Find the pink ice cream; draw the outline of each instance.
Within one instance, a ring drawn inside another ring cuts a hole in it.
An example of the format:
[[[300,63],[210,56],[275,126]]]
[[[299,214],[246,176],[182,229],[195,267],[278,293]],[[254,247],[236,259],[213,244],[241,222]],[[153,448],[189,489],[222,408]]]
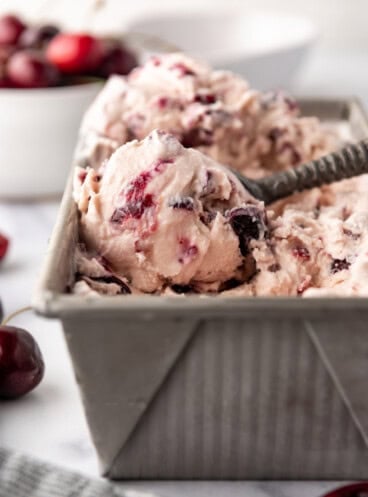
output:
[[[230,72],[213,70],[208,66],[183,54],[169,54],[159,57],[153,57],[145,65],[134,70],[128,77],[112,76],[86,115],[82,127],[82,136],[90,143],[87,154],[90,165],[99,167],[103,145],[114,148],[132,139],[142,139],[155,129],[164,130],[177,137],[184,146],[198,149],[215,160],[239,170],[251,177],[261,177],[271,170],[278,170],[316,158],[336,145],[332,136],[322,129],[318,118],[302,117],[295,101],[281,92],[264,94],[250,88],[247,82]],[[96,154],[92,153],[95,146]]]
[[[117,280],[105,281],[107,277],[113,276],[132,289],[144,292],[160,292],[168,288],[180,292],[191,291],[196,292],[221,291],[247,281],[254,275],[255,267],[248,246],[252,239],[263,240],[267,232],[264,206],[246,191],[231,172],[197,150],[184,148],[175,137],[164,132],[155,131],[141,142],[132,141],[118,148],[108,161],[101,175],[91,168],[77,171],[75,182],[75,198],[80,214],[80,230],[82,239],[90,253],[100,254],[96,257],[84,258],[79,252],[78,271],[85,289],[86,282],[98,291],[95,283],[117,284]],[[118,288],[114,288],[112,293],[121,293]]]
[[[87,114],[82,127],[82,157],[89,167],[76,170],[74,195],[80,215],[80,243],[76,256],[76,281],[74,292],[84,295],[147,293],[173,295],[191,293],[220,294],[224,296],[277,296],[368,295],[368,175],[292,196],[267,208],[244,191],[234,176],[219,163],[230,165],[251,177],[260,177],[320,156],[338,146],[337,135],[327,131],[316,118],[301,117],[294,101],[282,94],[263,94],[252,89],[240,78],[228,72],[216,71],[181,54],[173,54],[153,59],[126,78],[112,77]]]

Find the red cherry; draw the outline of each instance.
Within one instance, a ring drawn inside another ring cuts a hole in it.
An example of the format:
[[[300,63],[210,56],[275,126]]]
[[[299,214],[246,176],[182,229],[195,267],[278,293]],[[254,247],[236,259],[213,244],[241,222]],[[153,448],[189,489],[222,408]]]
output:
[[[39,384],[43,377],[44,373],[44,364],[41,352],[37,344],[31,334],[25,330],[20,328],[9,326],[0,326],[0,398],[7,399],[15,398],[25,394],[32,390]]]
[[[41,88],[55,85],[58,81],[58,73],[55,67],[50,64],[40,53],[29,50],[25,50],[17,52],[9,58],[7,66],[7,75],[10,81],[15,87],[22,88]]]
[[[4,235],[0,234],[0,261],[5,258],[5,256],[7,253],[9,245],[9,241]]]
[[[95,37],[85,34],[59,34],[52,39],[48,46],[46,53],[47,59],[57,67],[61,72],[71,74],[78,74],[92,72],[96,70],[102,59],[103,55],[103,49],[102,42]]]
[[[106,78],[113,74],[127,75],[133,68],[135,68],[138,64],[137,60],[134,54],[127,49],[123,47],[120,43],[116,43],[107,48],[99,69],[99,73],[102,77]]]
[[[21,34],[24,30],[26,26],[22,22],[22,21],[15,16],[11,15],[7,15],[0,17],[0,45],[16,45]]]
[[[366,497],[368,494],[368,482],[358,482],[340,487],[324,495],[323,497]]]

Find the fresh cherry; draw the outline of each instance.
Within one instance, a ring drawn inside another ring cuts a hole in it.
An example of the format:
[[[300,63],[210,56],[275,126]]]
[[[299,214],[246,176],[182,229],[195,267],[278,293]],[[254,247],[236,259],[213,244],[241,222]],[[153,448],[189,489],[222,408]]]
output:
[[[2,261],[5,257],[7,253],[9,246],[9,241],[5,236],[0,233],[0,261]]]
[[[55,26],[51,25],[45,25],[40,27],[34,26],[30,26],[25,29],[22,33],[19,39],[19,45],[24,48],[35,48],[40,49],[44,47],[47,43],[59,33],[59,29]]]
[[[62,73],[73,74],[89,73],[96,71],[103,58],[103,45],[100,40],[87,34],[65,34],[61,33],[54,37],[50,42],[46,51],[46,56],[49,61],[57,67]]]
[[[46,60],[41,53],[31,50],[24,50],[16,53],[10,57],[7,66],[7,75],[10,81],[15,87],[22,88],[40,88],[57,85],[58,80],[58,73],[55,67]]]
[[[136,58],[134,54],[127,49],[123,47],[120,43],[113,43],[107,48],[99,69],[99,75],[106,78],[113,74],[127,75],[132,69],[136,67],[138,63]]]
[[[25,28],[25,26],[20,19],[13,15],[5,15],[0,18],[0,45],[16,45],[21,35]]]
[[[5,399],[10,399],[19,397],[31,391],[39,384],[43,377],[44,373],[44,364],[41,352],[37,344],[30,333],[23,329],[11,326],[2,325],[0,328],[0,398]]]
[[[368,482],[358,482],[341,487],[334,490],[323,496],[325,497],[368,497]]]

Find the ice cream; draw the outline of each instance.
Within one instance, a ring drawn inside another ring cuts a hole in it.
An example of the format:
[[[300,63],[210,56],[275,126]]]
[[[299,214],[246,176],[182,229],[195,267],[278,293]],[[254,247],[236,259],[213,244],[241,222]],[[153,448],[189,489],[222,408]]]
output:
[[[251,88],[244,80],[230,72],[213,70],[205,64],[182,54],[169,54],[159,57],[153,57],[143,66],[136,69],[127,77],[113,76],[108,82],[87,113],[82,126],[82,136],[96,147],[97,160],[91,144],[87,154],[91,166],[98,167],[102,140],[106,146],[116,147],[132,139],[142,139],[154,129],[164,130],[176,136],[184,146],[197,148],[217,161],[242,171],[250,177],[259,177],[271,170],[279,170],[317,157],[335,146],[333,136],[322,130],[318,119],[311,117],[300,117],[300,111],[295,101],[281,92],[263,94]]]
[[[96,291],[96,283],[106,283],[107,270],[133,289],[144,292],[160,292],[168,288],[175,290],[196,292],[221,291],[248,280],[254,275],[255,267],[248,246],[252,239],[264,240],[267,232],[264,205],[245,191],[234,175],[210,158],[196,150],[183,147],[173,135],[155,130],[142,141],[132,141],[117,149],[106,164],[102,175],[93,169],[78,170],[76,174],[74,193],[80,214],[80,230],[82,239],[90,252],[100,256],[87,259],[79,254],[78,273],[85,284],[90,284]]]
[[[337,295],[343,296],[368,295],[368,201],[366,193],[368,189],[368,176],[353,179],[296,197],[293,202],[284,203],[279,214],[271,213],[268,209],[269,225],[269,244],[255,240],[251,242],[251,250],[258,272],[250,282],[230,291],[227,295],[250,295],[255,296],[286,295],[307,297]]]
[[[112,77],[87,114],[82,129],[82,149],[85,168],[78,168],[75,175],[74,196],[80,215],[80,243],[76,255],[76,282],[72,291],[84,295],[143,293],[172,295],[199,294],[229,296],[279,296],[368,295],[368,177],[364,176],[292,196],[266,208],[243,189],[233,174],[220,163],[230,165],[251,177],[260,177],[324,154],[338,145],[336,135],[326,131],[317,118],[300,117],[296,104],[283,94],[262,94],[249,88],[246,82],[231,73],[216,71],[183,55],[174,54],[152,59],[127,78]]]

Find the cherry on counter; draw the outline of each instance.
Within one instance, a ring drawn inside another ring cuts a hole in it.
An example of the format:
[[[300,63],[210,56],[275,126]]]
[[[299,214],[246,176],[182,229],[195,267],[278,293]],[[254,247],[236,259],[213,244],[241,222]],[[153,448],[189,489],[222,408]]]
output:
[[[0,328],[0,399],[13,399],[21,396],[31,391],[39,384],[43,377],[44,373],[44,364],[41,352],[37,344],[30,333],[23,329],[11,326],[1,325]]]
[[[4,259],[7,253],[9,246],[9,241],[5,236],[0,233],[0,262]]]

